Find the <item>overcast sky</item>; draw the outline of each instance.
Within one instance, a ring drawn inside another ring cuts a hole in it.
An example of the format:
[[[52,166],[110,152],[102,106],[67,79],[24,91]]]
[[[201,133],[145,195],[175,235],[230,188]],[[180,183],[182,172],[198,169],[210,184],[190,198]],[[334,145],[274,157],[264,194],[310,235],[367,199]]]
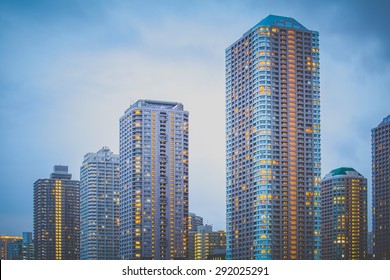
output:
[[[225,101],[224,97],[225,49],[251,27],[270,14],[293,17],[307,28],[320,32],[322,152],[322,177],[331,170],[343,166],[352,167],[371,180],[371,129],[380,123],[390,112],[390,45],[389,2],[380,0],[362,1],[315,1],[311,0],[293,1],[216,1],[102,1],[0,0],[0,144],[3,148],[0,160],[0,234],[20,235],[22,231],[32,231],[33,183],[39,178],[48,178],[55,164],[68,165],[74,179],[79,179],[79,169],[85,154],[107,146],[117,154],[119,150],[119,118],[131,103],[139,99],[152,99],[181,102],[190,113],[190,211],[199,214],[216,229],[225,229]]]

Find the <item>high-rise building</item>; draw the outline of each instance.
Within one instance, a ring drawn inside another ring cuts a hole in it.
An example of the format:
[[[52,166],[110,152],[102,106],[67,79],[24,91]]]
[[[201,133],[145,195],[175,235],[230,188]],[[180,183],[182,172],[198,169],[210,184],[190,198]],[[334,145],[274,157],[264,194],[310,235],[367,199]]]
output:
[[[196,232],[198,227],[199,226],[203,226],[203,218],[204,217],[198,216],[194,213],[189,212],[188,219],[188,232]]]
[[[362,175],[352,168],[343,167],[333,170],[321,180],[321,207],[322,227],[321,231],[322,237],[322,254],[321,258],[327,260],[347,260],[366,259],[367,251],[367,180]]]
[[[80,169],[80,229],[81,233],[80,248],[80,258],[92,260],[112,260],[119,259],[119,173],[119,155],[113,154],[108,147],[104,147],[96,153],[89,153],[84,156],[84,160]]]
[[[373,192],[372,196],[373,202],[373,225],[374,247],[374,259],[386,260],[390,260],[390,115],[388,115],[378,126],[372,129],[372,176]]]
[[[214,254],[218,253],[219,259],[226,251],[226,231],[213,231],[211,225],[199,225],[196,231],[191,231],[189,234],[189,240],[188,244],[189,252],[189,260],[204,260],[208,259],[214,252]]]
[[[40,260],[74,260],[79,259],[80,238],[79,223],[80,217],[79,213],[80,209],[80,196],[79,181],[75,180],[71,180],[72,176],[68,171],[68,166],[55,165],[54,170],[49,179],[38,179],[34,184],[34,241],[35,259]]]
[[[120,119],[120,238],[120,255],[122,259],[187,259],[188,219],[188,184],[189,180],[188,161],[188,112],[184,110],[183,105],[175,102],[166,102],[147,100],[139,100],[130,107]]]
[[[318,32],[309,30],[293,18],[270,15],[251,28],[239,39],[226,49],[226,130],[227,198],[227,259],[318,259],[320,246],[319,194],[320,168],[320,127],[319,36]]]

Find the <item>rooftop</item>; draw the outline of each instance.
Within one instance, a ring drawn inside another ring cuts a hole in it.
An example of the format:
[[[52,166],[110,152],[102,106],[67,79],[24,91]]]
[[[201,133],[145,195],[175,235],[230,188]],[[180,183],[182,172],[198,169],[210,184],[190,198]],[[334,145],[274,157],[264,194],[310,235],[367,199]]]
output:
[[[343,175],[350,175],[347,173],[352,172],[356,172],[358,175],[363,176],[363,175],[358,172],[353,168],[347,167],[342,167],[335,169],[330,172],[330,173],[332,176]]]
[[[65,179],[71,179],[72,175],[69,173],[68,172],[68,166],[62,165],[55,165],[53,169],[53,173],[51,173],[51,179],[60,179],[58,180]]]
[[[151,100],[147,100],[141,99],[136,102],[130,106],[130,107],[126,112],[131,109],[136,108],[149,108],[167,110],[184,110],[184,108],[183,104],[177,102],[161,101]]]
[[[294,18],[281,16],[273,15],[269,15],[263,19],[253,27],[244,33],[243,37],[244,36],[249,33],[254,31],[257,28],[261,26],[273,26],[278,27],[293,28],[303,30],[309,30],[301,24],[296,20]],[[234,45],[243,38],[239,38],[241,39],[236,40],[236,42],[231,44],[226,50],[227,51]]]
[[[119,156],[118,154],[114,154],[108,147],[102,147],[98,152],[94,153],[91,152],[86,154],[84,157],[84,160],[83,164],[85,164],[89,162],[98,162],[96,161],[105,162],[119,162]]]
[[[277,26],[291,28],[306,30],[308,29],[305,27],[293,18],[274,15],[269,15],[258,23],[256,26]]]
[[[390,123],[390,115],[388,115],[388,116],[383,119],[383,120],[379,125],[379,126],[384,125]]]

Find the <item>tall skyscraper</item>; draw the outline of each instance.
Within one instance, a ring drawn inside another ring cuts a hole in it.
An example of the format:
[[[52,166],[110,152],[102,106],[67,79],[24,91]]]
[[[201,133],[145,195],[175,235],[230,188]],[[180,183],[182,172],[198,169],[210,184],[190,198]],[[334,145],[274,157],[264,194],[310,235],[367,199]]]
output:
[[[320,123],[319,36],[318,32],[309,30],[292,18],[270,15],[249,30],[239,39],[226,49],[226,138],[227,190],[227,259],[311,259],[318,258],[320,243],[319,201],[314,198],[319,197],[320,165]]]
[[[372,130],[372,164],[373,204],[373,224],[374,246],[374,258],[382,260],[390,260],[390,115],[388,115],[379,125]]]
[[[322,259],[331,260],[349,260],[366,259],[367,251],[367,180],[362,175],[352,168],[343,168],[334,169],[321,180],[321,186],[322,238]]]
[[[56,165],[49,179],[38,179],[34,184],[34,241],[35,259],[40,260],[74,260],[79,259],[80,239],[79,223],[80,217],[79,213],[80,209],[80,196],[79,181],[75,180],[71,180],[72,175],[68,171],[68,166]]]
[[[120,173],[119,168],[119,155],[113,154],[108,147],[104,147],[96,153],[89,153],[84,156],[84,160],[80,169],[80,227],[81,233],[80,258],[92,260],[112,260],[119,259],[119,177]]]
[[[120,255],[122,259],[185,259],[187,255],[188,223],[188,155],[188,114],[180,103],[145,100],[139,100],[130,107],[120,119],[120,233]]]

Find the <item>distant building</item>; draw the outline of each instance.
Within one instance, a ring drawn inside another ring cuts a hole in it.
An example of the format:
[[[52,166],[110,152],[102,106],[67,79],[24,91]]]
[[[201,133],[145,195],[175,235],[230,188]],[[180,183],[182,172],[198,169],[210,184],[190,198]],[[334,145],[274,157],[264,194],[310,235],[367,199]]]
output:
[[[21,243],[22,237],[20,236],[12,236],[2,235],[4,236],[0,236],[0,242],[1,260],[21,259]]]
[[[21,260],[23,259],[22,252],[22,240],[16,240],[16,241],[8,243],[7,254],[7,259],[10,260]]]
[[[191,232],[196,232],[198,227],[199,226],[203,226],[203,217],[199,216],[198,216],[194,213],[189,212],[188,219],[188,231]]]
[[[68,171],[68,166],[56,165],[49,179],[38,179],[34,184],[34,243],[35,259],[40,260],[75,260],[79,259],[80,253],[80,234],[79,225],[80,217],[79,212],[80,208],[79,187],[79,181],[71,180],[72,175]]]
[[[181,103],[149,100],[139,100],[129,107],[120,119],[120,253],[121,259],[155,259],[159,260],[178,259],[186,259],[188,254],[188,204],[189,170],[188,114]]]
[[[378,126],[372,129],[372,178],[373,192],[372,196],[373,202],[373,218],[374,258],[381,260],[390,260],[390,115],[388,115]]]
[[[198,226],[196,233],[193,231],[189,233],[189,260],[206,260],[210,258],[221,259],[226,259],[226,231],[220,231],[212,232],[212,225],[206,225],[202,226]]]
[[[344,167],[333,170],[321,180],[321,206],[322,226],[321,230],[322,236],[322,259],[329,260],[348,260],[365,259],[367,252],[367,180],[362,175],[352,168],[346,168]]]
[[[1,260],[34,260],[34,248],[32,238],[32,232],[23,232],[21,236],[0,236],[0,242]]]
[[[23,260],[34,260],[34,245],[32,236],[32,232],[23,232],[22,235],[22,256]]]
[[[80,170],[80,223],[81,237],[80,258],[87,260],[112,260],[119,259],[119,176],[120,172],[119,167],[119,156],[111,152],[109,148],[104,147],[96,153],[89,153],[84,156],[84,160]]]

